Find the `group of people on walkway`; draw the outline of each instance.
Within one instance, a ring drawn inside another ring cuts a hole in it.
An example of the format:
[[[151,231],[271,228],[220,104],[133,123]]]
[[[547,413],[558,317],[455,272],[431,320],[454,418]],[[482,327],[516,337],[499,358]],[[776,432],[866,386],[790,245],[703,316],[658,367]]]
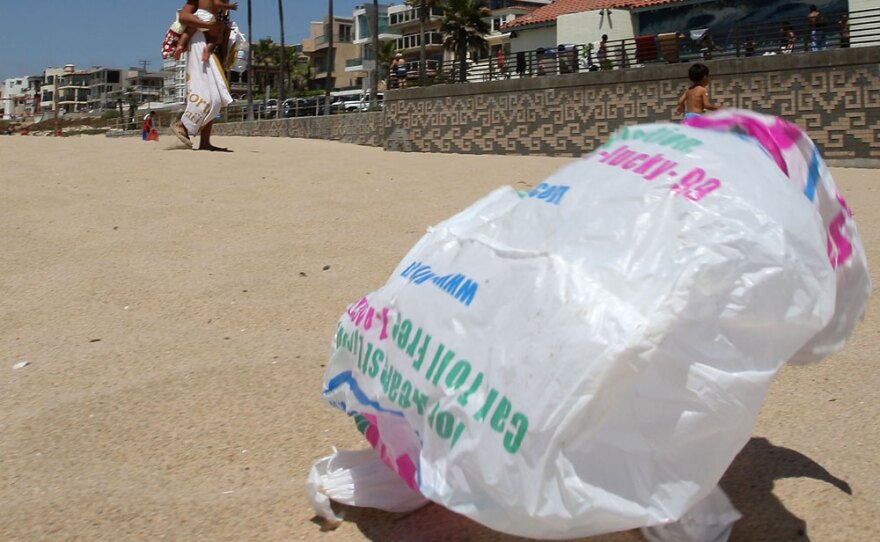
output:
[[[806,28],[808,39],[805,48],[812,52],[828,50],[828,34],[830,26],[824,14],[814,5],[810,5],[806,23]],[[796,50],[798,39],[793,26],[790,22],[784,22],[780,28],[780,53],[788,54]],[[839,36],[839,47],[844,48],[850,47],[850,32],[849,15],[846,11],[839,16],[836,24]],[[754,50],[746,41],[746,56],[752,56],[748,53]]]

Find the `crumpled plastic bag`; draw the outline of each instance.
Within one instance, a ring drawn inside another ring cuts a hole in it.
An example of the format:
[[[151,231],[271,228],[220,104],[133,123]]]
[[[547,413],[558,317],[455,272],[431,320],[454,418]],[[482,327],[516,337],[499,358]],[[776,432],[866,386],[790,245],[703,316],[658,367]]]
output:
[[[409,512],[428,504],[428,500],[405,484],[396,473],[385,466],[372,449],[366,449],[355,451],[339,451],[334,448],[332,454],[320,459],[313,465],[307,480],[307,496],[319,515],[326,520],[328,526],[338,526],[343,520],[343,516],[333,511],[331,501],[353,506],[376,508],[391,512]]]
[[[420,495],[501,532],[537,538],[572,538],[643,527],[647,536],[688,536],[708,525],[723,540],[737,514],[715,487],[725,470],[749,438],[768,386],[783,362],[812,362],[841,347],[861,316],[871,287],[863,247],[853,218],[811,140],[795,126],[783,120],[732,109],[688,124],[652,124],[621,129],[601,148],[554,173],[525,195],[501,187],[429,231],[399,263],[384,286],[350,305],[339,320],[324,381],[324,398],[353,417],[382,462]]]
[[[246,72],[248,63],[250,45],[248,40],[235,22],[231,20],[227,47],[228,55],[226,62],[227,69],[239,73]]]

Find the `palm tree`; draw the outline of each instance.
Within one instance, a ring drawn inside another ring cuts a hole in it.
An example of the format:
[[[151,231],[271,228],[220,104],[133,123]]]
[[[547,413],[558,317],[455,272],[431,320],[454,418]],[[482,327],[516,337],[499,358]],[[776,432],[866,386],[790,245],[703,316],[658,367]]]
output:
[[[381,43],[379,47],[376,60],[378,67],[380,73],[384,74],[382,78],[386,83],[386,88],[388,88],[387,80],[390,74],[390,69],[391,63],[394,59],[396,54],[396,44],[394,40],[389,40]]]
[[[282,0],[278,0],[278,7],[280,27],[280,37],[279,72],[279,86],[277,114],[277,118],[281,119],[282,113],[282,104],[285,98],[285,54],[284,31],[283,6]]]
[[[490,26],[483,18],[489,12],[484,0],[448,0],[444,8],[444,19],[441,27],[444,37],[444,47],[454,51],[459,64],[459,81],[464,82],[467,77],[467,54],[472,51],[484,54],[488,52],[488,42],[484,36],[490,32]]]
[[[380,40],[379,39],[379,7],[378,0],[373,0],[373,7],[371,23],[372,44],[373,56],[374,56],[373,71],[371,78],[370,107],[375,109],[377,105],[378,81],[379,69],[378,56]]]
[[[253,107],[253,79],[254,75],[253,66],[253,47],[252,43],[249,43],[248,58],[248,77],[247,98],[248,120],[254,120]],[[252,39],[253,35],[252,30],[252,0],[247,0],[247,10],[248,32],[249,39]]]
[[[135,128],[135,113],[139,102],[138,97],[137,91],[134,87],[130,86],[125,89],[125,100],[128,105],[129,113],[129,122],[131,126],[131,130]]]
[[[302,91],[308,89],[311,75],[311,71],[308,58],[303,56],[293,48],[288,48],[286,57],[288,65],[292,67],[288,72],[288,80],[290,87],[294,94]]]
[[[255,82],[262,82],[262,88],[257,88],[258,94],[269,82],[269,69],[274,67],[278,57],[275,56],[276,46],[271,38],[262,38],[252,48],[254,66],[262,67],[261,72],[263,81],[260,77],[255,77]]]
[[[427,57],[425,27],[429,18],[431,9],[438,7],[442,7],[447,3],[442,0],[406,0],[407,4],[416,8],[419,10],[420,32],[420,52],[419,75],[420,86],[424,84]]]
[[[332,87],[331,75],[333,71],[334,45],[334,17],[333,0],[328,0],[328,15],[329,21],[327,33],[329,39],[327,53],[327,59],[325,87],[325,107],[324,114],[330,114],[331,91]]]

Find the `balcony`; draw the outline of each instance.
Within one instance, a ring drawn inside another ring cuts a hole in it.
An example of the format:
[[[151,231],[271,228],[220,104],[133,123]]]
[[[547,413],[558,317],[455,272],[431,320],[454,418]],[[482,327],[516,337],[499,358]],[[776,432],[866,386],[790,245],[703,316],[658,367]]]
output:
[[[389,26],[393,31],[398,29],[419,23],[418,8],[411,8],[399,12],[389,13]],[[443,17],[443,10],[439,8],[431,8],[428,20],[428,25],[435,21],[441,21]]]
[[[374,61],[370,55],[359,58],[346,60],[345,72],[360,72],[369,71],[373,69],[375,65],[375,61]]]
[[[372,39],[372,28],[367,24],[359,26],[357,38],[353,41],[356,43],[363,43]],[[379,35],[380,39],[386,39],[391,36],[396,35],[395,33],[389,30],[387,19],[383,19],[380,23],[379,28]]]
[[[316,37],[314,41],[315,47],[316,49],[325,46],[329,45],[329,35],[324,34]],[[353,43],[352,39],[350,35],[333,35],[334,43]]]
[[[420,49],[421,43],[421,34],[417,33],[413,33],[404,35],[396,40],[396,48],[398,52],[409,52]],[[427,51],[432,51],[443,50],[443,35],[437,31],[429,31],[425,33]]]

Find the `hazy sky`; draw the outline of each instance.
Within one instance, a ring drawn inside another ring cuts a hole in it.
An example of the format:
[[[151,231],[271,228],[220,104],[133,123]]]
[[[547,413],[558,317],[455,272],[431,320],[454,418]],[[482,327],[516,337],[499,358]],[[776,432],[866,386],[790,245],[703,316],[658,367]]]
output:
[[[73,64],[78,68],[97,66],[125,68],[142,65],[143,60],[149,61],[148,70],[161,70],[161,43],[177,9],[184,4],[183,0],[0,0],[0,81],[7,78],[41,74],[45,68]],[[309,34],[309,22],[320,20],[328,12],[328,2],[324,0],[282,0],[285,23],[285,43],[298,43]],[[254,41],[267,36],[279,42],[278,0],[252,0]],[[364,4],[365,0],[334,0],[334,13],[338,16],[350,16],[355,5]],[[233,18],[247,34],[247,0],[241,0]],[[402,3],[398,1],[381,3]]]

